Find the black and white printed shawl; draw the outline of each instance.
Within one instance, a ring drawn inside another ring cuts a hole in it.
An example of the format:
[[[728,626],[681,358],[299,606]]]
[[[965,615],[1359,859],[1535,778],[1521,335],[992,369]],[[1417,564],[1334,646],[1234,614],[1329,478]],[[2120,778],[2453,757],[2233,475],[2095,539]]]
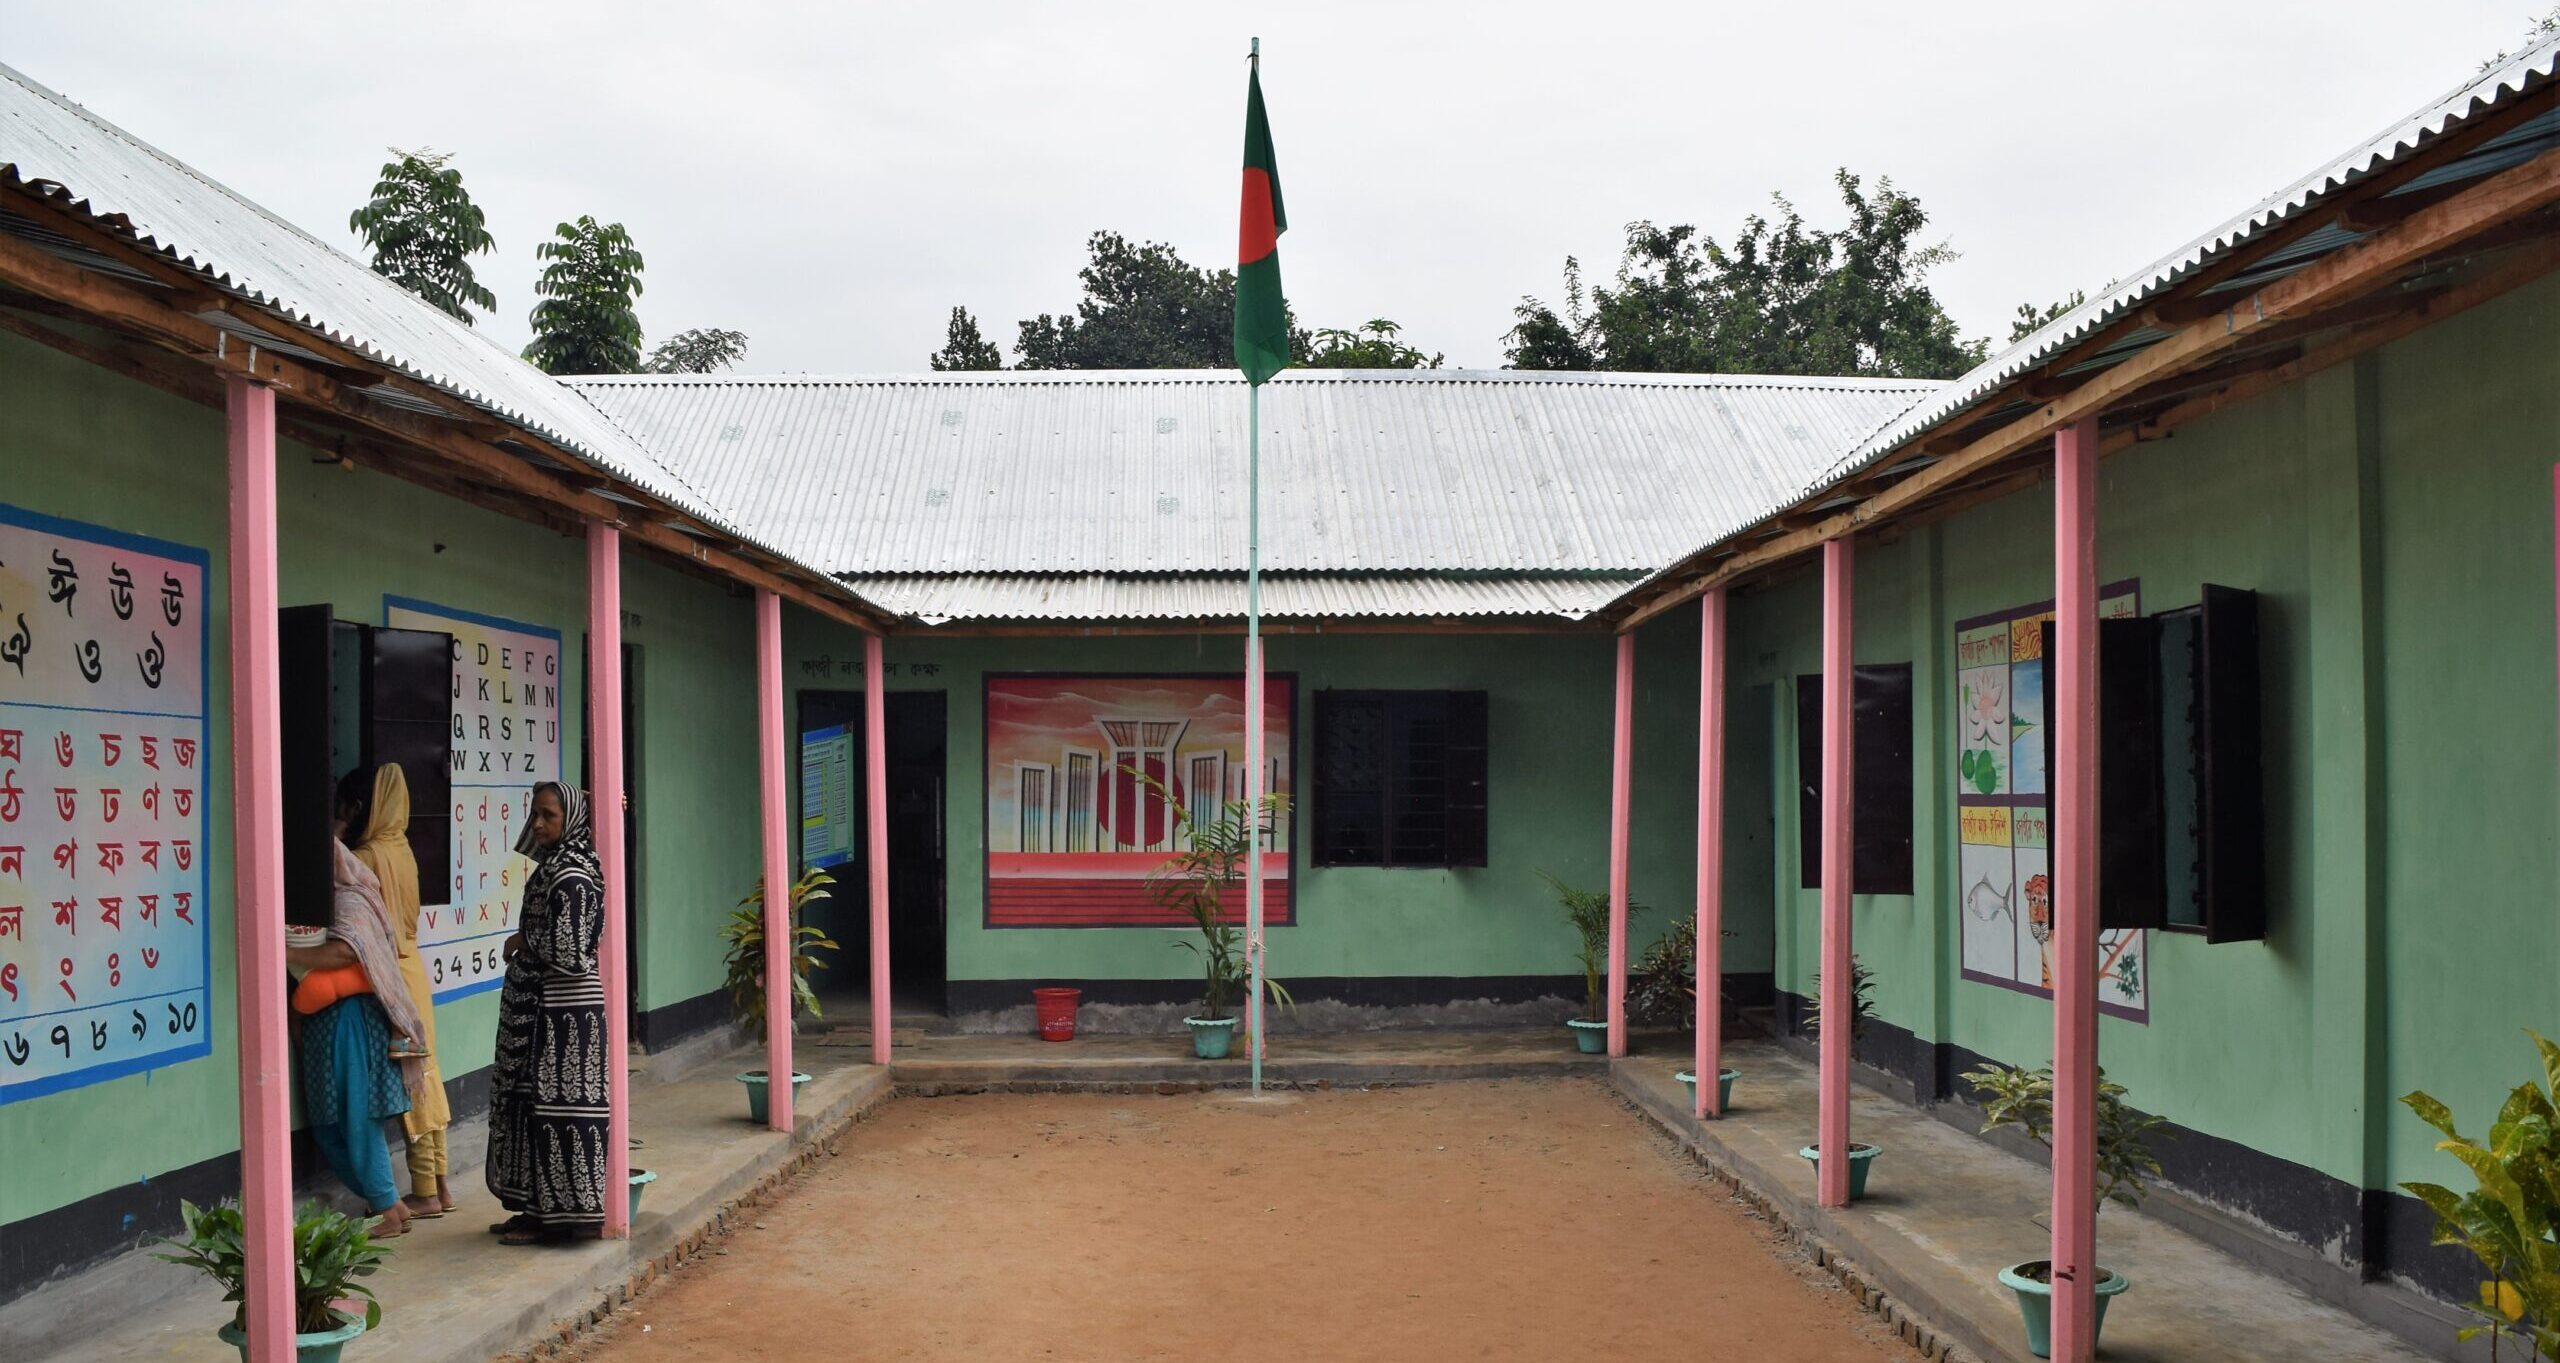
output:
[[[564,835],[549,847],[533,846],[530,819],[516,849],[535,858],[519,917],[520,950],[506,968],[499,1005],[486,1183],[501,1204],[547,1230],[570,1230],[602,1224],[609,1118],[609,1075],[603,987],[598,969],[598,948],[606,912],[588,798],[579,790],[545,782],[561,801],[566,815]]]

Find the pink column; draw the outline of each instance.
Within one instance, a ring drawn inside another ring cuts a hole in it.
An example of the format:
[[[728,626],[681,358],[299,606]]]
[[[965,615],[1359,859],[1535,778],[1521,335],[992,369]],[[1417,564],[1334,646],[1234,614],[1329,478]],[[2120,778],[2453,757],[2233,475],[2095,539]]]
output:
[[[2058,1363],[2086,1363],[2094,1357],[2095,1095],[2097,1056],[2096,966],[2098,921],[2097,838],[2098,585],[2095,517],[2097,422],[2089,417],[2056,435],[2055,506],[2056,620],[2051,707],[2052,767],[2049,777],[2054,914],[2054,1071],[2051,1238],[2052,1282],[2052,1358]]]
[[[289,1065],[282,872],[276,431],[273,391],[233,375],[225,385],[230,493],[228,568],[234,899],[239,1098],[250,1363],[286,1363],[294,1357]]]
[[[1631,632],[1617,638],[1609,851],[1609,893],[1610,899],[1607,1028],[1607,1054],[1619,1058],[1627,1054],[1626,1019],[1628,885],[1630,844],[1632,739],[1635,639]]]
[[[769,1125],[774,1131],[789,1132],[793,1127],[793,1054],[794,982],[791,970],[794,943],[785,779],[785,738],[780,599],[768,588],[757,595],[758,706],[763,850],[766,1018]]]
[[[1717,1076],[1721,1068],[1721,896],[1725,682],[1726,592],[1720,585],[1702,597],[1696,894],[1696,997],[1694,1073],[1697,1077],[1694,1116],[1722,1115]]]
[[[888,1065],[891,1057],[891,1016],[889,952],[889,877],[886,803],[885,706],[886,675],[881,636],[873,634],[865,636],[865,800],[870,942],[870,979],[873,1064]]]
[[[1851,541],[1844,536],[1823,545],[1823,671],[1821,727],[1821,865],[1820,1008],[1824,1023],[1819,1034],[1818,1205],[1841,1208],[1849,1202],[1850,1088],[1853,953],[1851,912],[1854,836],[1853,761],[1853,631],[1854,559]]]
[[[603,871],[605,914],[598,961],[604,996],[609,1113],[604,1196],[604,1233],[609,1239],[629,1236],[628,1179],[629,1175],[628,992],[625,911],[626,830],[623,735],[623,680],[618,528],[594,521],[587,526],[589,585],[587,724],[594,789],[590,792],[596,849]]]

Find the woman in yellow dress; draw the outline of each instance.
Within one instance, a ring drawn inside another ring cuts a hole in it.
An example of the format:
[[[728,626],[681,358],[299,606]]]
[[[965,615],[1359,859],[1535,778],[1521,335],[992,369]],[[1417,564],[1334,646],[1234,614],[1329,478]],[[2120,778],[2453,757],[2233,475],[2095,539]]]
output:
[[[431,985],[417,945],[421,899],[418,865],[406,836],[410,815],[410,797],[404,773],[399,764],[383,764],[367,778],[361,770],[351,771],[340,787],[340,803],[353,806],[348,826],[361,831],[352,841],[352,853],[378,879],[395,937],[399,974],[422,1025],[416,1043],[423,1052],[424,1077],[409,1112],[404,1116],[411,1193],[402,1200],[412,1216],[433,1218],[456,1206],[447,1182],[448,1164],[446,1137],[450,1111],[436,1054],[436,1034]]]

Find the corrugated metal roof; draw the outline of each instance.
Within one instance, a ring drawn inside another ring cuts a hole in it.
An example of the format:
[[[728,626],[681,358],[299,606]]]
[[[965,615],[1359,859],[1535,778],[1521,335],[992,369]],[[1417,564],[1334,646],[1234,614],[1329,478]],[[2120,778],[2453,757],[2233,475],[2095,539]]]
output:
[[[847,575],[978,572],[1148,573],[1241,571],[1245,562],[1247,386],[1231,370],[822,377],[611,377],[569,381],[662,460],[803,558]],[[1297,371],[1280,376],[1262,394],[1263,562],[1268,571],[1439,572],[1642,572],[1766,513],[1874,425],[1940,385],[1924,381],[1449,371]]]
[[[976,620],[1239,620],[1245,612],[1245,581],[1237,575],[1118,576],[1101,574],[860,575],[847,580],[864,597],[929,624]],[[1626,574],[1575,577],[1478,577],[1442,574],[1310,574],[1265,576],[1261,590],[1264,616],[1282,619],[1554,617],[1580,621],[1619,593],[1634,577]]]
[[[544,438],[732,537],[777,552],[774,545],[615,427],[579,397],[496,342],[413,296],[352,258],[7,66],[0,64],[0,170],[34,187],[58,187],[83,214],[124,220],[138,242],[253,302],[273,309],[348,348]],[[91,265],[73,245],[62,254]]]

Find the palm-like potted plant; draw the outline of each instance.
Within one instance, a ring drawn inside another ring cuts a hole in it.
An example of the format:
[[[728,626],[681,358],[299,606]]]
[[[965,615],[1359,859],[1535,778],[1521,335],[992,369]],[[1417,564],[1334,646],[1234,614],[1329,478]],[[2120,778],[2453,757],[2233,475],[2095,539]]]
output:
[[[767,1039],[764,880],[760,875],[749,892],[741,899],[721,927],[721,937],[727,945],[725,987],[736,1024],[754,1029],[760,1041]],[[793,951],[790,964],[793,993],[792,1016],[821,1017],[820,1004],[807,976],[827,966],[817,953],[841,948],[820,929],[801,922],[806,908],[831,897],[832,875],[824,868],[810,868],[790,889]],[[746,1087],[750,1121],[766,1122],[769,1111],[769,1074],[760,1068],[736,1076]],[[790,1077],[795,1089],[811,1080],[808,1075],[796,1072]]]
[[[2448,1105],[2419,1090],[2400,1100],[2445,1137],[2435,1148],[2462,1161],[2478,1186],[2462,1195],[2435,1183],[2407,1182],[2402,1187],[2425,1202],[2437,1217],[2432,1243],[2463,1246],[2487,1270],[2475,1303],[2466,1304],[2484,1323],[2459,1330],[2463,1342],[2488,1333],[2494,1360],[2503,1340],[2520,1344],[2529,1360],[2560,1359],[2560,1104],[2560,1046],[2531,1031],[2544,1071],[2540,1085],[2530,1080],[2510,1091],[2482,1144],[2460,1135]]]
[[[2162,1169],[2148,1146],[2149,1133],[2164,1122],[2125,1105],[2126,1087],[2107,1080],[2099,1069],[2095,1102],[2095,1201],[2098,1212],[2111,1202],[2136,1207]],[[2002,1128],[2016,1128],[2050,1152],[2054,1079],[2050,1064],[2032,1072],[1994,1062],[1962,1076],[1983,1103],[1985,1133]],[[2050,1356],[2051,1260],[2038,1258],[2009,1266],[1999,1272],[1999,1280],[2016,1294],[2032,1354]],[[2129,1278],[2098,1264],[2092,1343],[2102,1328],[2110,1300],[2131,1288]]]
[[[359,1280],[377,1272],[389,1251],[369,1234],[381,1218],[352,1216],[311,1201],[299,1208],[293,1229],[296,1356],[302,1363],[335,1363],[344,1344],[379,1324],[382,1310],[371,1289]],[[230,1322],[217,1330],[220,1338],[236,1347],[245,1361],[249,1356],[246,1301],[245,1232],[241,1209],[230,1203],[204,1209],[181,1200],[183,1234],[163,1241],[178,1252],[157,1252],[153,1257],[199,1270],[224,1287],[224,1301],[239,1304]],[[344,1308],[361,1302],[361,1315],[349,1316]]]
[[[1230,921],[1226,907],[1229,894],[1242,901],[1242,877],[1256,848],[1271,835],[1287,797],[1277,793],[1265,794],[1257,805],[1243,800],[1226,801],[1213,818],[1203,820],[1158,779],[1129,767],[1130,772],[1169,807],[1175,822],[1177,851],[1149,874],[1146,884],[1151,901],[1190,920],[1199,938],[1172,944],[1195,953],[1203,964],[1203,989],[1200,1015],[1186,1017],[1197,1059],[1222,1059],[1229,1055],[1239,1020],[1231,1010],[1252,988],[1243,932]],[[1292,996],[1278,981],[1264,978],[1265,997],[1281,1007],[1293,1006]]]
[[[1585,993],[1583,1016],[1566,1021],[1580,1054],[1604,1054],[1607,1048],[1607,1013],[1603,982],[1607,971],[1610,925],[1610,899],[1607,892],[1576,888],[1541,870],[1579,940],[1576,959],[1582,971]],[[1643,910],[1642,906],[1630,901],[1628,915],[1631,923]]]
[[[1849,1028],[1852,1053],[1863,1038],[1875,1014],[1873,994],[1875,973],[1853,955],[1851,959],[1850,1017]],[[1871,1168],[1881,1149],[1872,1143],[1852,1141],[1847,1151],[1850,1164],[1849,1195],[1852,1202],[1865,1196]],[[1823,1026],[1821,977],[1818,971],[1813,976],[1811,1005],[1805,1017],[1805,1032],[1818,1043]],[[1799,1150],[1800,1156],[1819,1168],[1819,1145],[1808,1145]]]

